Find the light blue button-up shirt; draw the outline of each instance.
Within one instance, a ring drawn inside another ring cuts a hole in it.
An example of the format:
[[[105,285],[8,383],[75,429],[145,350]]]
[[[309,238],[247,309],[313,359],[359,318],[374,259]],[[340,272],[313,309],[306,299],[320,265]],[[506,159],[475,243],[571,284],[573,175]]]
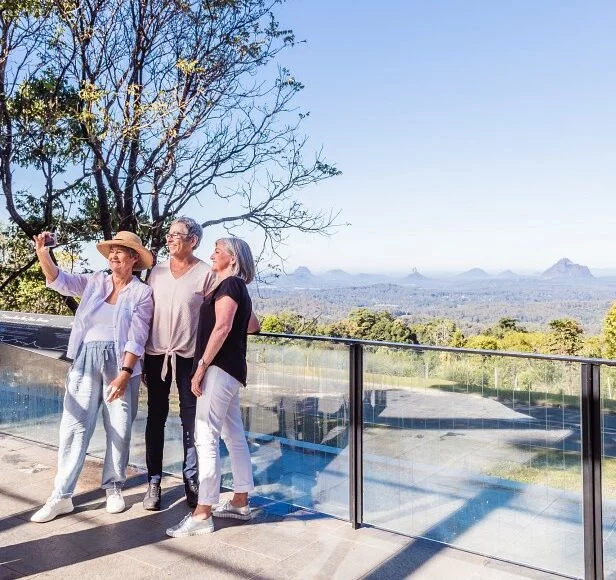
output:
[[[153,311],[152,289],[133,275],[132,281],[119,292],[113,319],[115,352],[118,363],[118,373],[123,363],[124,352],[130,352],[141,358],[145,350],[145,344],[148,338]],[[92,274],[71,274],[61,271],[55,281],[46,285],[63,295],[81,297],[80,303],[75,315],[67,350],[67,357],[71,359],[75,358],[82,343],[86,329],[93,312],[97,310],[113,290],[112,276],[104,272],[99,272]],[[141,374],[141,360],[138,360],[134,368],[133,377]]]

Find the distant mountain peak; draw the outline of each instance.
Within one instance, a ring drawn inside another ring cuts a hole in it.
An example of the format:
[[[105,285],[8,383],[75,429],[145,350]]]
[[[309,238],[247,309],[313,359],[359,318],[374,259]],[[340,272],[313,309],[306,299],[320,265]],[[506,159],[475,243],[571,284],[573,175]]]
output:
[[[541,274],[541,278],[594,278],[594,277],[587,266],[576,264],[567,258],[562,258]]]
[[[326,272],[325,275],[328,276],[344,277],[348,277],[352,276],[352,275],[345,271],[341,269],[334,269]]]
[[[310,276],[313,274],[312,273],[307,267],[303,266],[299,266],[292,274],[294,276]]]
[[[426,276],[422,275],[418,270],[417,268],[413,267],[411,273],[406,276],[403,280],[408,281],[427,280]]]
[[[567,267],[572,265],[576,265],[571,260],[565,257],[563,257],[554,264],[554,266],[563,266]]]
[[[512,278],[519,278],[519,275],[509,269],[508,268],[507,270],[503,271],[498,274],[497,275],[498,278],[505,278],[503,279]]]
[[[471,279],[480,279],[489,277],[489,274],[484,270],[480,268],[476,267],[462,273],[458,275],[458,278]]]

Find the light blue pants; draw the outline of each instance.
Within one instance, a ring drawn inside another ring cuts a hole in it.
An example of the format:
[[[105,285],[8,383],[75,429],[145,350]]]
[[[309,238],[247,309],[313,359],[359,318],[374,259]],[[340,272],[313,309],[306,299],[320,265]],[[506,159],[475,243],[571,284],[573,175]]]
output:
[[[53,497],[71,497],[84,464],[88,446],[96,425],[98,411],[101,405],[106,438],[106,447],[102,478],[102,488],[112,487],[114,483],[123,484],[126,478],[126,468],[128,463],[132,424],[137,414],[140,376],[131,378],[123,397],[110,403],[105,401],[107,386],[117,375],[118,369],[113,342],[89,342],[81,346],[67,377],[63,411],[60,428],[58,460],[58,469],[54,484]]]

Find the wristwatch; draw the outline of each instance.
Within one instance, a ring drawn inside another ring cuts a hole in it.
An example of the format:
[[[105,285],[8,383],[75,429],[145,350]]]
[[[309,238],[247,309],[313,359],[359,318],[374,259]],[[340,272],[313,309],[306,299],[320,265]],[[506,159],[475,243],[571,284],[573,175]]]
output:
[[[197,364],[198,367],[204,366],[205,364],[205,363],[202,358],[200,358]]]

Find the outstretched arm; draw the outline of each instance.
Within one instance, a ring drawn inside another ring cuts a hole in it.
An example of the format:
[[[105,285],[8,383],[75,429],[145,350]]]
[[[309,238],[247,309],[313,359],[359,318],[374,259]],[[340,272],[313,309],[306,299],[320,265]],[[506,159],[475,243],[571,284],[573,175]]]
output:
[[[73,274],[65,272],[56,266],[52,260],[49,252],[49,248],[45,246],[45,239],[50,232],[45,232],[33,237],[36,253],[44,275],[45,275],[47,286],[65,296],[82,296],[85,289],[91,276],[90,274]]]

